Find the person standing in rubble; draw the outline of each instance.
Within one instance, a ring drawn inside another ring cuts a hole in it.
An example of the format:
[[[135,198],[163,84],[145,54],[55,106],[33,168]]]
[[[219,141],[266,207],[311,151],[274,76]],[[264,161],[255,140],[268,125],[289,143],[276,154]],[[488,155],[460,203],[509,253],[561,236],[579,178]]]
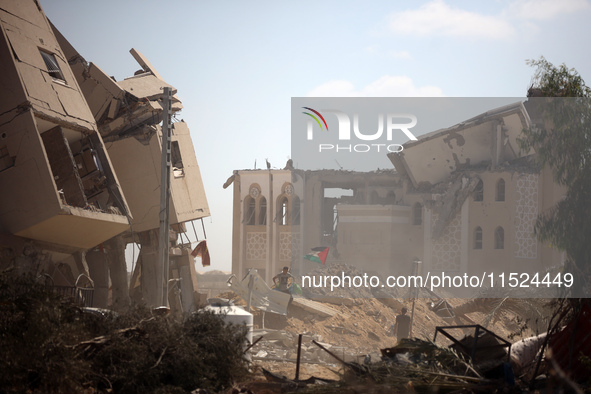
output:
[[[273,281],[275,285],[275,289],[290,294],[290,287],[294,280],[294,278],[289,272],[289,267],[285,266],[282,271],[274,277],[273,276]]]
[[[397,342],[404,338],[410,338],[410,316],[407,315],[407,308],[403,307],[400,314],[396,316],[396,320],[395,324],[393,324],[391,328],[391,332],[396,334]]]

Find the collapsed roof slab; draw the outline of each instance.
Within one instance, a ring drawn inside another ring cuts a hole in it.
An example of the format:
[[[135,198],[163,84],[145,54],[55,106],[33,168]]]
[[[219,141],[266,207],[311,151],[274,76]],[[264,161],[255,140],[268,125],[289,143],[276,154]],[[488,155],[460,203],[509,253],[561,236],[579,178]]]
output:
[[[154,124],[159,123],[162,119],[163,107],[157,102],[146,101],[142,102],[138,102],[131,106],[125,116],[120,116],[110,121],[106,120],[99,126],[99,130],[105,141],[110,141],[114,138],[116,139],[122,137],[122,135],[139,129],[146,124]]]
[[[522,101],[489,111],[452,127],[420,136],[418,140],[405,143],[403,152],[387,154],[397,171],[407,175],[415,188],[429,187],[445,180],[454,172],[458,170],[466,169],[472,166],[486,164],[497,164],[506,160],[512,160],[529,153],[520,153],[517,140],[523,129],[529,127],[530,123],[529,117]]]
[[[145,56],[135,49],[133,47],[130,51],[130,52],[134,58],[143,69],[148,72],[148,71],[161,80],[165,80],[162,77],[147,59]]]
[[[170,88],[175,95],[177,91],[177,89],[151,74],[146,73],[124,79],[124,80],[118,82],[119,86],[135,96],[139,98],[146,98],[150,100],[158,100],[163,99],[164,95],[163,91],[164,87]]]

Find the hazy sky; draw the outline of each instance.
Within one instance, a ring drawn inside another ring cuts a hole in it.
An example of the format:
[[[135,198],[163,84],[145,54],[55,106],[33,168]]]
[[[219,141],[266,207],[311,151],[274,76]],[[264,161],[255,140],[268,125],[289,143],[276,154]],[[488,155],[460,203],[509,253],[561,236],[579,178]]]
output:
[[[145,55],[168,83],[176,87],[185,108],[178,117],[184,119],[190,127],[212,215],[205,222],[213,269],[231,270],[232,191],[221,186],[235,169],[248,169],[265,167],[265,157],[276,168],[283,168],[290,154],[290,97],[317,96],[385,96],[523,97],[534,72],[524,61],[542,56],[557,65],[563,63],[577,70],[591,85],[591,53],[587,47],[591,34],[591,3],[585,0],[443,1],[253,1],[122,1],[40,0],[46,15],[82,55],[119,80],[132,75],[139,67],[128,51],[134,47]]]

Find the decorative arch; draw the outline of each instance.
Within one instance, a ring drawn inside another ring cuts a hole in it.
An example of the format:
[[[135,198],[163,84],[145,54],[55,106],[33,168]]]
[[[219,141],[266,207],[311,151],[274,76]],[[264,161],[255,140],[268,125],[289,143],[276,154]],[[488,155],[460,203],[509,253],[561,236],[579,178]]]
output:
[[[244,208],[243,210],[244,214],[243,223],[246,225],[262,225],[266,224],[266,200],[264,196],[262,196],[260,185],[255,183],[250,186],[248,195],[244,198]]]
[[[285,182],[281,188],[281,194],[277,197],[276,204],[276,213],[275,222],[279,225],[283,226],[290,225],[299,225],[301,220],[300,205],[300,201],[299,197],[295,195],[294,186],[289,182]]]

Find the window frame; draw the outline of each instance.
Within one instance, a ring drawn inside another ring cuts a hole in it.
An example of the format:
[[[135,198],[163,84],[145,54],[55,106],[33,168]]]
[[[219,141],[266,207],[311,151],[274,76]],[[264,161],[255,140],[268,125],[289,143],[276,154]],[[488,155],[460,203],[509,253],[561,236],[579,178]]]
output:
[[[481,178],[479,181],[473,193],[473,200],[476,202],[483,202],[484,200],[484,183]]]
[[[494,248],[497,250],[503,250],[504,248],[504,231],[503,227],[499,226],[495,229],[494,236]]]
[[[482,250],[483,248],[483,232],[482,227],[478,226],[474,229],[473,234],[473,249],[476,250]]]
[[[61,68],[54,53],[52,53],[44,49],[39,48],[40,54],[45,64],[48,74],[52,77],[53,81],[62,83],[66,84],[65,77]]]
[[[504,202],[506,197],[506,184],[505,179],[501,178],[497,181],[495,191],[495,201],[500,202]]]

